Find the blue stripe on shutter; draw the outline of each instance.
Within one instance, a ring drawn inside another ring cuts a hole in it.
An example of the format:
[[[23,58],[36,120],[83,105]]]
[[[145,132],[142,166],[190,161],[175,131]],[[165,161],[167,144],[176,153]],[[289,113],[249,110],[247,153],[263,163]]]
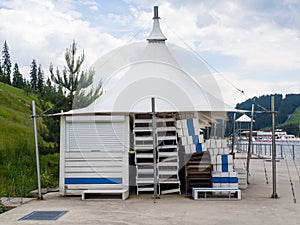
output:
[[[122,184],[122,178],[65,178],[65,184]]]

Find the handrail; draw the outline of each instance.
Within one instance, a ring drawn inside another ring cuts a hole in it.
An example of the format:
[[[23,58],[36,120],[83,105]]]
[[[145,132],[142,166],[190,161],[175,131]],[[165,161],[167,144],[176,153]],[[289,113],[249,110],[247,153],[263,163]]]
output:
[[[286,141],[282,142],[276,142],[276,154],[277,158],[283,158],[300,159],[300,142],[291,142]],[[272,142],[253,142],[252,145],[251,150],[251,154],[260,157],[271,157],[272,155]],[[247,152],[248,146],[248,142],[239,140],[236,142],[235,149],[239,152]]]

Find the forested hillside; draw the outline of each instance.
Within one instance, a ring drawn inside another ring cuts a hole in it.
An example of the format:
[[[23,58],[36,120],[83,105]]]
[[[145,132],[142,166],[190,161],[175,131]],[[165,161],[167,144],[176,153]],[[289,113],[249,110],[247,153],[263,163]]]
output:
[[[298,135],[299,131],[300,118],[297,116],[300,112],[300,94],[287,94],[285,97],[281,94],[275,94],[275,109],[278,113],[276,117],[276,123],[277,128],[282,128],[289,133],[293,134]],[[251,99],[249,99],[242,103],[237,104],[236,107],[238,109],[242,109],[251,111],[252,104],[254,104],[255,118],[255,122],[253,126],[253,130],[259,130],[264,128],[271,127],[271,114],[267,112],[271,111],[271,95],[264,95],[259,97],[255,97]],[[233,116],[233,113],[229,113],[228,115],[230,119],[229,123],[228,132],[229,133],[231,129],[231,125]],[[238,118],[241,114],[237,115],[237,119]]]

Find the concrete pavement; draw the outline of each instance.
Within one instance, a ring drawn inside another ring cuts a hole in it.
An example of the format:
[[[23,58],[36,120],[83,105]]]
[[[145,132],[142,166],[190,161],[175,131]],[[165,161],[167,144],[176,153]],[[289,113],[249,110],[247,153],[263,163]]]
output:
[[[300,181],[293,161],[288,161],[297,200],[297,204],[293,203],[293,198],[285,161],[281,160],[277,164],[277,192],[280,199],[271,199],[272,189],[272,185],[271,162],[265,162],[269,181],[269,184],[266,184],[263,162],[263,159],[252,159],[250,167],[251,175],[248,189],[242,191],[242,201],[195,201],[189,198],[177,195],[162,195],[154,205],[152,195],[141,195],[137,196],[132,194],[129,199],[125,201],[119,200],[93,200],[83,201],[78,197],[59,197],[57,193],[52,193],[45,196],[45,201],[34,200],[0,215],[0,224],[10,225],[11,224],[110,224],[114,225],[127,224],[195,224],[224,225],[228,224],[233,225],[261,224],[268,225],[284,224],[295,225],[300,224]],[[68,212],[56,221],[17,221],[22,217],[33,211],[39,210],[66,210]],[[242,158],[236,161],[241,165],[246,162]],[[300,171],[300,160],[296,161],[298,171]]]

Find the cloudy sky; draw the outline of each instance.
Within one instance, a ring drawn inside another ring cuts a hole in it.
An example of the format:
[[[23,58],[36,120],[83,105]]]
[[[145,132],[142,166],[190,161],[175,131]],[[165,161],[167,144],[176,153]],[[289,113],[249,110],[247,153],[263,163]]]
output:
[[[226,102],[232,105],[245,100],[250,97],[273,93],[300,93],[300,1],[296,0],[202,0],[167,0],[159,1],[137,0],[10,0],[0,0],[0,37],[1,47],[6,39],[10,49],[11,59],[13,63],[17,62],[23,75],[28,77],[31,62],[34,58],[43,68],[45,75],[49,74],[48,69],[50,62],[60,67],[64,64],[64,51],[70,46],[72,39],[76,41],[80,50],[84,49],[86,57],[85,68],[91,66],[98,58],[119,46],[138,41],[145,40],[151,30],[154,5],[159,5],[159,12],[161,19],[161,28],[170,43],[194,50],[200,57],[205,59],[214,69],[210,68],[222,90]],[[245,94],[241,94],[237,89],[243,90]]]

